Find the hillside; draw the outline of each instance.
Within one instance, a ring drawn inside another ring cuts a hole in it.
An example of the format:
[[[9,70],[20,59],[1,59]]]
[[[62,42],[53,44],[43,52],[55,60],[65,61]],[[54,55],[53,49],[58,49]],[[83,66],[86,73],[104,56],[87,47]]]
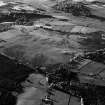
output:
[[[76,91],[79,95],[78,91],[83,90],[82,92],[87,95],[87,91],[84,89],[93,89],[95,87],[92,85],[93,81],[98,94],[102,92],[101,90],[102,88],[104,92],[104,84],[105,82],[104,77],[105,73],[104,70],[105,64],[100,59],[96,61],[96,59],[90,53],[91,59],[87,60],[88,55],[80,62],[80,65],[76,62],[71,62],[76,56],[80,60],[77,55],[83,55],[88,52],[89,53],[98,52],[93,54],[98,57],[105,58],[102,56],[97,56],[99,50],[105,48],[105,12],[104,14],[105,8],[105,4],[102,0],[95,2],[97,1],[91,2],[85,1],[77,2],[73,2],[66,0],[60,1],[56,2],[56,0],[4,0],[0,2],[0,79],[0,94],[2,94],[0,100],[2,103],[2,105],[9,105],[9,96],[11,96],[11,100],[16,100],[11,102],[11,105],[37,105],[36,102],[40,104],[41,100],[49,93],[45,91],[48,89],[48,84],[45,78],[46,72],[51,79],[56,83],[55,88],[63,87],[63,90],[55,89],[53,90],[53,94],[55,94],[50,97],[54,100],[55,105],[67,105],[69,98],[69,96],[65,90],[69,90],[67,85],[68,81],[68,77],[75,77],[76,82],[82,83],[89,84],[89,87],[80,84],[80,90]],[[71,105],[79,105],[81,101],[77,96],[71,96]],[[78,72],[76,67],[79,65],[80,66],[85,66],[85,63],[87,68],[79,73]],[[98,70],[100,72],[96,75],[91,77],[91,73],[95,74]],[[73,63],[75,68],[71,69],[72,65],[71,63]],[[79,88],[77,83],[75,89]],[[101,98],[103,94],[96,97]],[[5,87],[5,91],[4,91],[1,87]],[[73,89],[73,95],[75,93]],[[3,99],[5,98],[8,102]],[[85,95],[82,94],[84,98]],[[37,95],[39,97],[34,97]],[[99,105],[104,105],[103,103]]]

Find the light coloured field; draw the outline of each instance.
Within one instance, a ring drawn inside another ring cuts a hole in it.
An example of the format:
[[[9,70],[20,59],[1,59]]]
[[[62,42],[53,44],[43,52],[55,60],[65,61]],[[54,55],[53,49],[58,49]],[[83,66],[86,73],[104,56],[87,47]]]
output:
[[[23,83],[25,84],[23,85],[27,88],[24,89],[24,93],[23,93],[18,96],[17,105],[40,105],[41,101],[41,99],[45,97],[47,94],[46,89],[47,91],[47,87],[46,86],[48,85],[42,85],[38,83],[45,78],[46,77],[44,77],[39,74],[31,74],[28,79],[30,82]],[[53,90],[53,94],[55,95],[51,96],[51,99],[54,100],[54,105],[67,105],[69,100],[69,95],[59,91],[55,90]],[[70,105],[80,105],[80,99],[77,98],[72,96],[71,98]]]

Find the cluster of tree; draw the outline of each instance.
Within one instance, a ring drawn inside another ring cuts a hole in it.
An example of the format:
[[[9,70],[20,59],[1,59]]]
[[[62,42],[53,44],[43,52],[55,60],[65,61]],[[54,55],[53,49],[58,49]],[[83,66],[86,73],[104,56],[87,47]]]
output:
[[[13,29],[11,28],[12,24],[0,24],[0,32],[9,31],[7,30]]]
[[[68,12],[66,13],[71,13],[75,16],[90,16],[91,14],[91,12],[89,8],[85,6],[82,2],[76,2],[78,3],[73,2],[70,0],[66,0],[64,1],[63,1],[55,5],[54,8],[58,10]]]
[[[90,59],[97,62],[104,63],[105,65],[105,49],[101,49],[103,50],[94,51],[96,52],[85,53],[84,56],[85,59]]]
[[[18,25],[25,25],[28,21],[28,20],[25,16],[21,16],[23,17],[18,17],[20,18],[16,19],[15,23]]]

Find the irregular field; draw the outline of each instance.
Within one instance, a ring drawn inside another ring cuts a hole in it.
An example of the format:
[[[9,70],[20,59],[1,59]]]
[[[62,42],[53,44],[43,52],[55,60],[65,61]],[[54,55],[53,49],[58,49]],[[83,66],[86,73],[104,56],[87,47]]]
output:
[[[33,67],[38,65],[42,66],[47,64],[64,63],[68,62],[70,58],[70,55],[72,55],[72,52],[83,52],[84,49],[91,50],[99,49],[104,47],[104,40],[102,44],[99,39],[99,43],[95,42],[96,41],[92,42],[93,39],[94,41],[95,36],[92,36],[92,40],[91,39],[90,42],[86,39],[84,39],[81,33],[75,34],[76,31],[77,33],[77,29],[75,29],[75,26],[84,26],[84,21],[81,21],[82,18],[79,19],[81,20],[75,19],[74,21],[71,16],[71,18],[72,20],[64,21],[57,19],[41,19],[35,22],[33,26],[23,26],[19,25],[15,26],[10,30],[5,32],[1,32],[0,35],[0,39],[2,40],[0,44],[1,49],[0,50],[7,55],[15,58],[25,63],[29,62],[29,65]],[[93,21],[90,21],[87,23],[90,24],[93,29],[95,28],[97,29],[95,30],[100,30],[95,27],[92,26],[93,23],[88,23],[91,22]],[[44,27],[45,24],[48,24],[51,25],[46,27],[51,27],[51,29]],[[36,24],[39,25],[41,24],[43,26],[40,28],[36,27]],[[68,51],[69,53],[67,54],[63,52]],[[86,21],[88,19],[85,19],[85,23]],[[71,33],[72,31],[73,29],[73,33]],[[89,37],[87,36],[85,35],[85,37]],[[94,45],[94,49],[92,49],[93,47]],[[87,24],[86,22],[85,26]],[[98,25],[93,25],[96,26]],[[86,32],[88,33],[87,30]],[[100,24],[102,24],[101,22]],[[104,23],[103,24],[104,26]]]

